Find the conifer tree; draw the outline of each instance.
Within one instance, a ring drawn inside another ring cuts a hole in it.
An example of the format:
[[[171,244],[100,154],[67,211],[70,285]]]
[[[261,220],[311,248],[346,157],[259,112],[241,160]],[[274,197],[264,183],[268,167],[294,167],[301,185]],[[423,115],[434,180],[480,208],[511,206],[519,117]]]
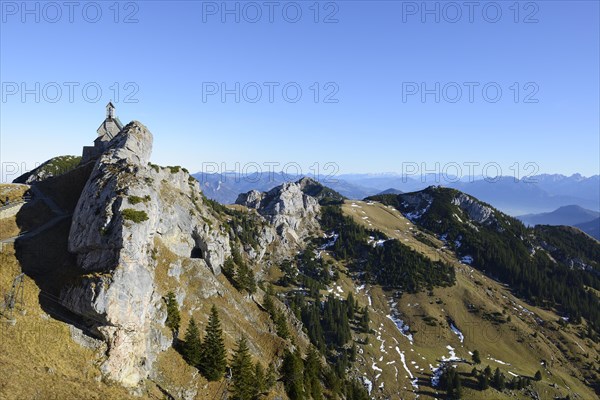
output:
[[[215,381],[221,379],[226,369],[226,352],[224,344],[222,329],[220,323],[217,308],[213,304],[204,339],[202,343],[199,367],[203,375],[210,381]]]
[[[274,307],[273,296],[273,289],[271,285],[269,284],[265,293],[263,301],[263,305],[267,312],[272,316],[274,315],[275,305]]]
[[[494,379],[493,381],[495,386],[497,390],[501,391],[505,389],[505,378],[504,376],[499,369],[500,368],[496,368],[494,375]]]
[[[304,400],[303,373],[303,364],[302,360],[297,352],[292,353],[288,350],[286,350],[281,370],[282,379],[284,383],[286,392],[290,400]]]
[[[254,380],[256,388],[256,393],[259,395],[267,392],[269,388],[267,388],[267,378],[265,374],[265,370],[259,361],[255,364],[254,375]]]
[[[478,376],[478,386],[480,390],[487,390],[489,387],[489,378],[484,374],[482,374]]]
[[[480,364],[481,362],[480,354],[478,350],[474,350],[472,356],[472,361],[476,364]]]
[[[370,332],[370,326],[369,328],[370,321],[369,312],[367,307],[365,306],[362,317],[361,316],[360,323],[360,327],[362,331],[362,332],[366,333]]]
[[[180,317],[179,306],[174,293],[170,291],[165,298],[166,305],[167,309],[167,318],[165,322],[166,326],[171,329],[174,334],[175,339],[176,338],[180,327],[181,315]]]
[[[237,272],[235,276],[235,281],[237,285],[238,290],[244,290],[251,294],[256,293],[256,282],[255,278],[254,273],[247,264],[246,262],[242,262],[238,267]]]
[[[313,400],[322,400],[323,398],[322,390],[319,377],[322,367],[320,359],[318,354],[314,347],[310,345],[304,365],[305,388],[308,395],[309,392]]]
[[[284,339],[285,339],[289,338],[290,334],[287,324],[287,323],[284,312],[282,311],[276,311],[275,323],[276,327],[277,335]]]
[[[194,366],[198,366],[201,356],[202,345],[199,331],[194,318],[192,318],[187,328],[184,339],[185,340],[182,346],[182,351],[184,358],[189,364]]]
[[[347,297],[347,301],[348,319],[350,320],[354,319],[355,309],[355,301],[352,292],[350,292]]]
[[[275,369],[274,363],[270,363],[268,369],[267,368],[266,381],[266,390],[270,390],[275,384],[277,380],[277,372]]]
[[[234,283],[235,269],[235,265],[232,258],[228,257],[225,261],[221,269],[223,274],[230,282]]]
[[[542,375],[540,371],[538,370],[535,374],[534,379],[537,381],[541,381],[542,379]]]
[[[251,400],[258,394],[254,379],[255,378],[254,367],[251,360],[246,337],[242,336],[238,342],[231,364],[233,389],[232,388],[233,400]]]

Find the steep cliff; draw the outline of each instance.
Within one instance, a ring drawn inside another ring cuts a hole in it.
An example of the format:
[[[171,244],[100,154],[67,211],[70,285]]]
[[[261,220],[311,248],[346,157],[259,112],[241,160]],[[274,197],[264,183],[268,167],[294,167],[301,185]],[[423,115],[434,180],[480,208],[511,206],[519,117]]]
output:
[[[88,273],[79,282],[64,289],[61,295],[62,303],[71,310],[83,316],[102,321],[95,328],[108,345],[108,357],[101,367],[106,377],[127,386],[134,387],[149,374],[158,353],[168,347],[172,341],[161,332],[166,315],[155,279],[156,261],[153,257],[155,239],[159,239],[172,252],[178,256],[196,260],[195,267],[209,269],[218,275],[223,262],[230,254],[229,237],[209,208],[205,206],[196,181],[180,168],[162,168],[148,164],[152,148],[152,134],[140,122],[132,122],[110,143],[108,151],[98,160],[75,209],[69,236],[69,251],[76,254],[79,267]]]

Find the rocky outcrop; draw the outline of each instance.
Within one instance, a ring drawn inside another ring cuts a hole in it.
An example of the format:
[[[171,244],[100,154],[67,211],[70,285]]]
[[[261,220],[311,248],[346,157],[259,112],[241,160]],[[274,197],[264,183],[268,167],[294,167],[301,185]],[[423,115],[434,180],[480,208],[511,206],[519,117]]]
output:
[[[166,313],[155,277],[154,243],[156,237],[177,256],[187,258],[198,258],[197,268],[210,268],[213,274],[218,274],[225,259],[230,255],[229,238],[202,199],[197,182],[182,168],[161,168],[148,163],[152,149],[152,135],[146,127],[135,121],[128,125],[108,144],[108,149],[97,161],[74,212],[69,237],[69,251],[77,255],[78,264],[84,273],[78,282],[65,288],[60,297],[64,306],[94,322],[96,330],[108,345],[107,357],[101,367],[103,374],[109,379],[133,388],[148,376],[159,352],[171,345],[171,339],[164,336],[163,329]]]
[[[43,181],[50,178],[67,173],[77,167],[81,161],[81,157],[71,156],[59,156],[49,160],[32,170],[23,174],[13,181],[15,183],[28,184],[32,184]]]
[[[494,213],[494,210],[490,207],[484,205],[480,202],[473,198],[463,193],[461,193],[452,200],[452,204],[459,206],[469,217],[471,220],[481,224],[489,224],[496,221]]]
[[[255,210],[267,220],[276,230],[284,245],[301,243],[304,238],[319,228],[317,217],[320,211],[320,206],[316,198],[306,194],[303,189],[314,182],[306,177],[294,183],[286,183],[265,193],[254,191],[239,195],[235,203]]]

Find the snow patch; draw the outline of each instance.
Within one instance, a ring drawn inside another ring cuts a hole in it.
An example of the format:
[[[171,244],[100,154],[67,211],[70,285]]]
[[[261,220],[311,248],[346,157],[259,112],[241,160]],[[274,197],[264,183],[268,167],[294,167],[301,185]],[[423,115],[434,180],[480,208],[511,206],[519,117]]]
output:
[[[337,234],[334,232],[330,235],[326,235],[325,233],[324,237],[328,239],[332,239],[330,241],[319,247],[319,250],[326,250],[326,249],[334,246],[339,237],[339,234]]]
[[[372,369],[379,372],[383,372],[383,370],[378,367],[377,366],[375,362],[373,362],[372,367]]]
[[[462,359],[456,356],[455,350],[452,346],[448,345],[446,347],[449,351],[449,356],[447,359],[444,355],[441,359],[445,362],[455,361],[459,361],[462,360]]]
[[[366,387],[369,394],[370,396],[373,388],[373,384],[367,377],[363,376],[362,378],[361,376],[363,383],[363,385]]]
[[[495,362],[503,365],[507,365],[509,366],[512,364],[504,362],[500,360],[490,357],[488,357],[488,359]]]
[[[464,341],[464,336],[460,330],[452,323],[450,323],[450,327],[453,333],[457,335],[461,343],[465,342]]]
[[[400,356],[401,360],[402,363],[405,370],[410,378],[411,382],[411,384],[415,390],[418,390],[419,386],[417,385],[418,379],[419,378],[415,378],[407,366],[405,357],[404,352],[401,351],[398,346],[396,346],[396,350]]]
[[[404,321],[398,318],[391,315],[387,315],[387,318],[391,320],[395,325],[401,334],[402,336],[406,337],[409,341],[412,346],[414,344],[414,340],[413,336],[410,332],[410,327],[404,323]]]
[[[462,257],[460,261],[461,263],[471,265],[473,261],[473,257],[469,255]]]

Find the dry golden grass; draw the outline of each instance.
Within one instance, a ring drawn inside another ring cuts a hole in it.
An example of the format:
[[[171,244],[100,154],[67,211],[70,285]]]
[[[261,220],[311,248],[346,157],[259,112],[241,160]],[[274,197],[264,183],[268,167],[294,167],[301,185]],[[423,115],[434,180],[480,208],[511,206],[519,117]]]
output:
[[[244,293],[239,293],[223,275],[215,277],[202,260],[192,260],[176,256],[159,239],[155,239],[155,257],[157,264],[155,272],[160,291],[165,295],[169,290],[177,294],[181,289],[185,289],[186,297],[180,306],[181,318],[181,327],[178,338],[182,341],[191,317],[195,318],[203,335],[213,303],[219,311],[226,347],[231,355],[238,339],[243,335],[247,336],[254,363],[260,361],[266,369],[270,363],[282,356],[286,343],[276,335],[274,327],[267,313],[260,310],[256,303],[263,299],[260,290],[253,298]],[[198,387],[197,399],[220,397],[224,387],[220,382],[210,383],[197,374],[197,369],[187,366],[177,351],[171,349],[159,357],[157,367],[161,380],[160,385],[166,387]],[[177,278],[169,275],[169,271],[174,264],[181,264],[181,275]],[[305,348],[307,343],[304,337],[296,337],[295,341]],[[273,391],[273,395],[282,395],[281,387]],[[215,295],[208,297],[204,294],[216,291]]]
[[[7,197],[10,202],[16,201],[20,201],[23,197],[25,193],[29,188],[29,185],[15,184],[0,184],[0,205],[3,205]]]
[[[17,236],[20,231],[19,227],[17,226],[16,217],[14,216],[12,217],[0,219],[0,240],[1,240]]]
[[[443,244],[429,235],[437,248],[427,246],[414,238],[418,228],[396,211],[377,203],[350,201],[343,206],[343,211],[364,226],[384,232],[434,260],[442,258],[456,267],[457,283],[451,288],[435,288],[431,297],[428,293],[404,294],[396,303],[401,316],[414,332],[414,345],[402,336],[388,317],[392,293],[386,293],[380,287],[367,285],[362,291],[355,288],[354,295],[363,307],[371,303],[371,328],[375,330],[375,336],[371,335],[369,344],[362,346],[363,353],[359,358],[361,370],[373,383],[375,389],[384,381],[384,388],[373,391],[378,397],[413,399],[418,393],[422,399],[442,396],[431,385],[431,365],[436,366],[441,358],[449,356],[448,344],[454,348],[457,356],[470,361],[469,351],[478,350],[482,358],[481,370],[488,364],[493,369],[499,367],[510,380],[509,371],[515,374],[532,377],[538,369],[542,371],[544,380],[532,385],[542,399],[552,399],[556,396],[578,393],[581,399],[597,398],[594,391],[584,383],[583,371],[588,363],[595,369],[600,368],[598,363],[599,345],[588,340],[581,339],[582,327],[561,327],[555,322],[560,318],[555,312],[530,306],[514,297],[508,288],[488,278],[473,268],[459,263],[453,255],[440,248]],[[464,399],[490,399],[529,398],[525,393],[516,391],[501,393],[493,389],[483,392],[473,389],[474,379],[466,376],[474,366],[461,363],[458,370],[464,374]],[[395,346],[405,355],[407,367],[418,381],[419,388],[415,391]],[[346,275],[341,274],[340,284],[345,294],[355,285]],[[464,343],[450,330],[448,318],[452,319],[465,336]],[[498,312],[502,323],[495,323],[485,316]],[[480,310],[476,313],[469,312],[468,304],[474,305]],[[540,364],[543,359],[549,365],[547,371]],[[427,321],[435,321],[435,326],[428,325]],[[510,365],[500,363],[493,360],[499,360]],[[525,312],[522,307],[533,313]]]
[[[33,281],[26,277],[24,295],[25,307],[24,314],[15,311],[16,325],[10,326],[4,317],[0,317],[0,399],[48,399],[52,400],[73,399],[140,399],[131,395],[123,388],[104,383],[100,379],[98,365],[100,359],[98,354],[73,342],[68,325],[50,318],[39,306],[39,290]],[[12,246],[6,246],[0,255],[0,291],[7,291],[13,279],[20,271]]]

